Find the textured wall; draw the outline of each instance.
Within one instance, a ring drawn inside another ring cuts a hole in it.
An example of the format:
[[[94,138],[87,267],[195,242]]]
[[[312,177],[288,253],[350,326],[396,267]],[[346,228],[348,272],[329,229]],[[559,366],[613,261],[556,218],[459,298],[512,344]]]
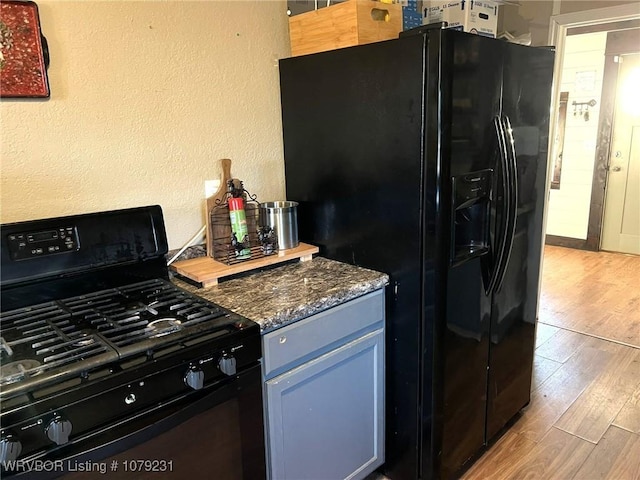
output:
[[[560,14],[572,13],[580,11],[604,8],[626,4],[637,4],[640,11],[640,2],[637,0],[562,0],[560,6]]]
[[[532,45],[537,46],[548,45],[550,17],[555,14],[562,14],[608,7],[612,7],[635,2],[640,10],[640,1],[635,0],[520,0],[517,2],[500,5],[499,24],[499,32],[507,31],[516,36],[522,35],[527,33],[531,34]]]
[[[548,45],[548,34],[550,18],[553,14],[553,2],[548,0],[527,0],[521,1],[517,4],[513,3],[500,5],[500,22],[499,31],[507,31],[516,36],[531,33],[531,44],[535,46]]]
[[[1,129],[1,223],[160,203],[164,212],[170,248],[180,248],[204,223],[204,181],[220,177],[219,158],[232,158],[232,174],[245,182],[245,187],[264,201],[284,198],[284,178],[277,59],[290,55],[285,1],[75,1],[38,0],[43,33],[48,39],[51,55],[50,77],[51,99],[47,101],[3,101],[0,107]]]

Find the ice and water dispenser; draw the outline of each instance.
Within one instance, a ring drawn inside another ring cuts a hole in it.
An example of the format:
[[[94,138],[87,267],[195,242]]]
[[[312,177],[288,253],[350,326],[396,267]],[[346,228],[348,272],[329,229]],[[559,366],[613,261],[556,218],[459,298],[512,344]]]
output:
[[[452,177],[452,192],[453,206],[452,213],[451,264],[454,265],[489,252],[490,203],[493,169],[487,169]]]

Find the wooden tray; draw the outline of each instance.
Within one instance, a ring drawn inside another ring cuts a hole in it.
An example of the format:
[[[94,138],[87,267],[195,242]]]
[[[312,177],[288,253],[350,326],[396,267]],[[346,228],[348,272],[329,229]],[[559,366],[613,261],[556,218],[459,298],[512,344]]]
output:
[[[181,261],[173,263],[170,268],[178,274],[199,283],[204,287],[208,287],[216,285],[219,279],[248,271],[294,259],[300,259],[300,261],[307,261],[312,259],[312,255],[319,252],[319,248],[308,244],[300,243],[298,247],[281,251],[276,254],[263,257],[253,260],[249,260],[233,265],[227,265],[217,261],[210,257],[200,257]]]

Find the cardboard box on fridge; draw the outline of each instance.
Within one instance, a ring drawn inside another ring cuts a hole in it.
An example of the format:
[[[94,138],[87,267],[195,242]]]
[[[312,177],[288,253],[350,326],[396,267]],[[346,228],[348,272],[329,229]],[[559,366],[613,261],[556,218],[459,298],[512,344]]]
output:
[[[403,30],[408,30],[414,28],[420,27],[423,23],[422,8],[422,0],[399,0],[399,4],[402,6],[403,20]]]
[[[437,0],[426,1],[423,10],[423,24],[445,22],[449,23],[447,28],[452,28],[468,32],[491,37],[496,37],[497,23],[498,4],[490,0],[451,0],[447,1]]]

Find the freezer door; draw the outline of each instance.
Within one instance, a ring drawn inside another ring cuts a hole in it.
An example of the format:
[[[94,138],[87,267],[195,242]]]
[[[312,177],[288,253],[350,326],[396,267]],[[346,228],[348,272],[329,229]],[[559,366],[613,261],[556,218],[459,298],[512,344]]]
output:
[[[491,439],[515,414],[529,402],[534,347],[541,250],[543,242],[542,224],[548,154],[547,150],[554,54],[550,49],[527,47],[505,43],[502,113],[501,117],[507,131],[510,124],[514,143],[509,150],[515,161],[514,184],[517,184],[517,198],[515,214],[515,224],[509,244],[510,248],[508,259],[497,283],[492,304],[487,427],[487,440]]]
[[[486,295],[488,272],[494,257],[495,231],[490,235],[491,241],[487,244],[488,228],[496,228],[495,204],[503,201],[493,195],[496,167],[499,157],[494,120],[500,113],[502,66],[501,61],[502,43],[489,38],[452,31],[449,35],[448,61],[443,62],[443,71],[452,73],[448,79],[451,90],[443,89],[443,95],[450,95],[442,104],[451,106],[444,117],[450,124],[443,127],[447,144],[443,148],[444,158],[449,158],[450,179],[442,185],[442,197],[451,200],[451,208],[442,212],[449,219],[453,246],[448,263],[446,298],[446,327],[440,339],[443,362],[440,384],[435,389],[443,394],[441,445],[441,464],[437,477],[445,479],[454,478],[457,473],[484,445],[488,354],[489,346],[490,296]],[[463,243],[466,238],[474,244],[465,249]]]
[[[387,289],[386,380],[386,468],[391,478],[418,478],[419,472],[420,412],[424,412],[425,422],[430,428],[431,409],[420,406],[421,378],[421,264],[423,172],[424,37],[417,36],[287,59],[280,61],[280,74],[287,199],[298,201],[299,239],[320,246],[320,254],[329,258],[378,270],[390,275],[390,284]],[[424,370],[430,386],[430,366]]]

